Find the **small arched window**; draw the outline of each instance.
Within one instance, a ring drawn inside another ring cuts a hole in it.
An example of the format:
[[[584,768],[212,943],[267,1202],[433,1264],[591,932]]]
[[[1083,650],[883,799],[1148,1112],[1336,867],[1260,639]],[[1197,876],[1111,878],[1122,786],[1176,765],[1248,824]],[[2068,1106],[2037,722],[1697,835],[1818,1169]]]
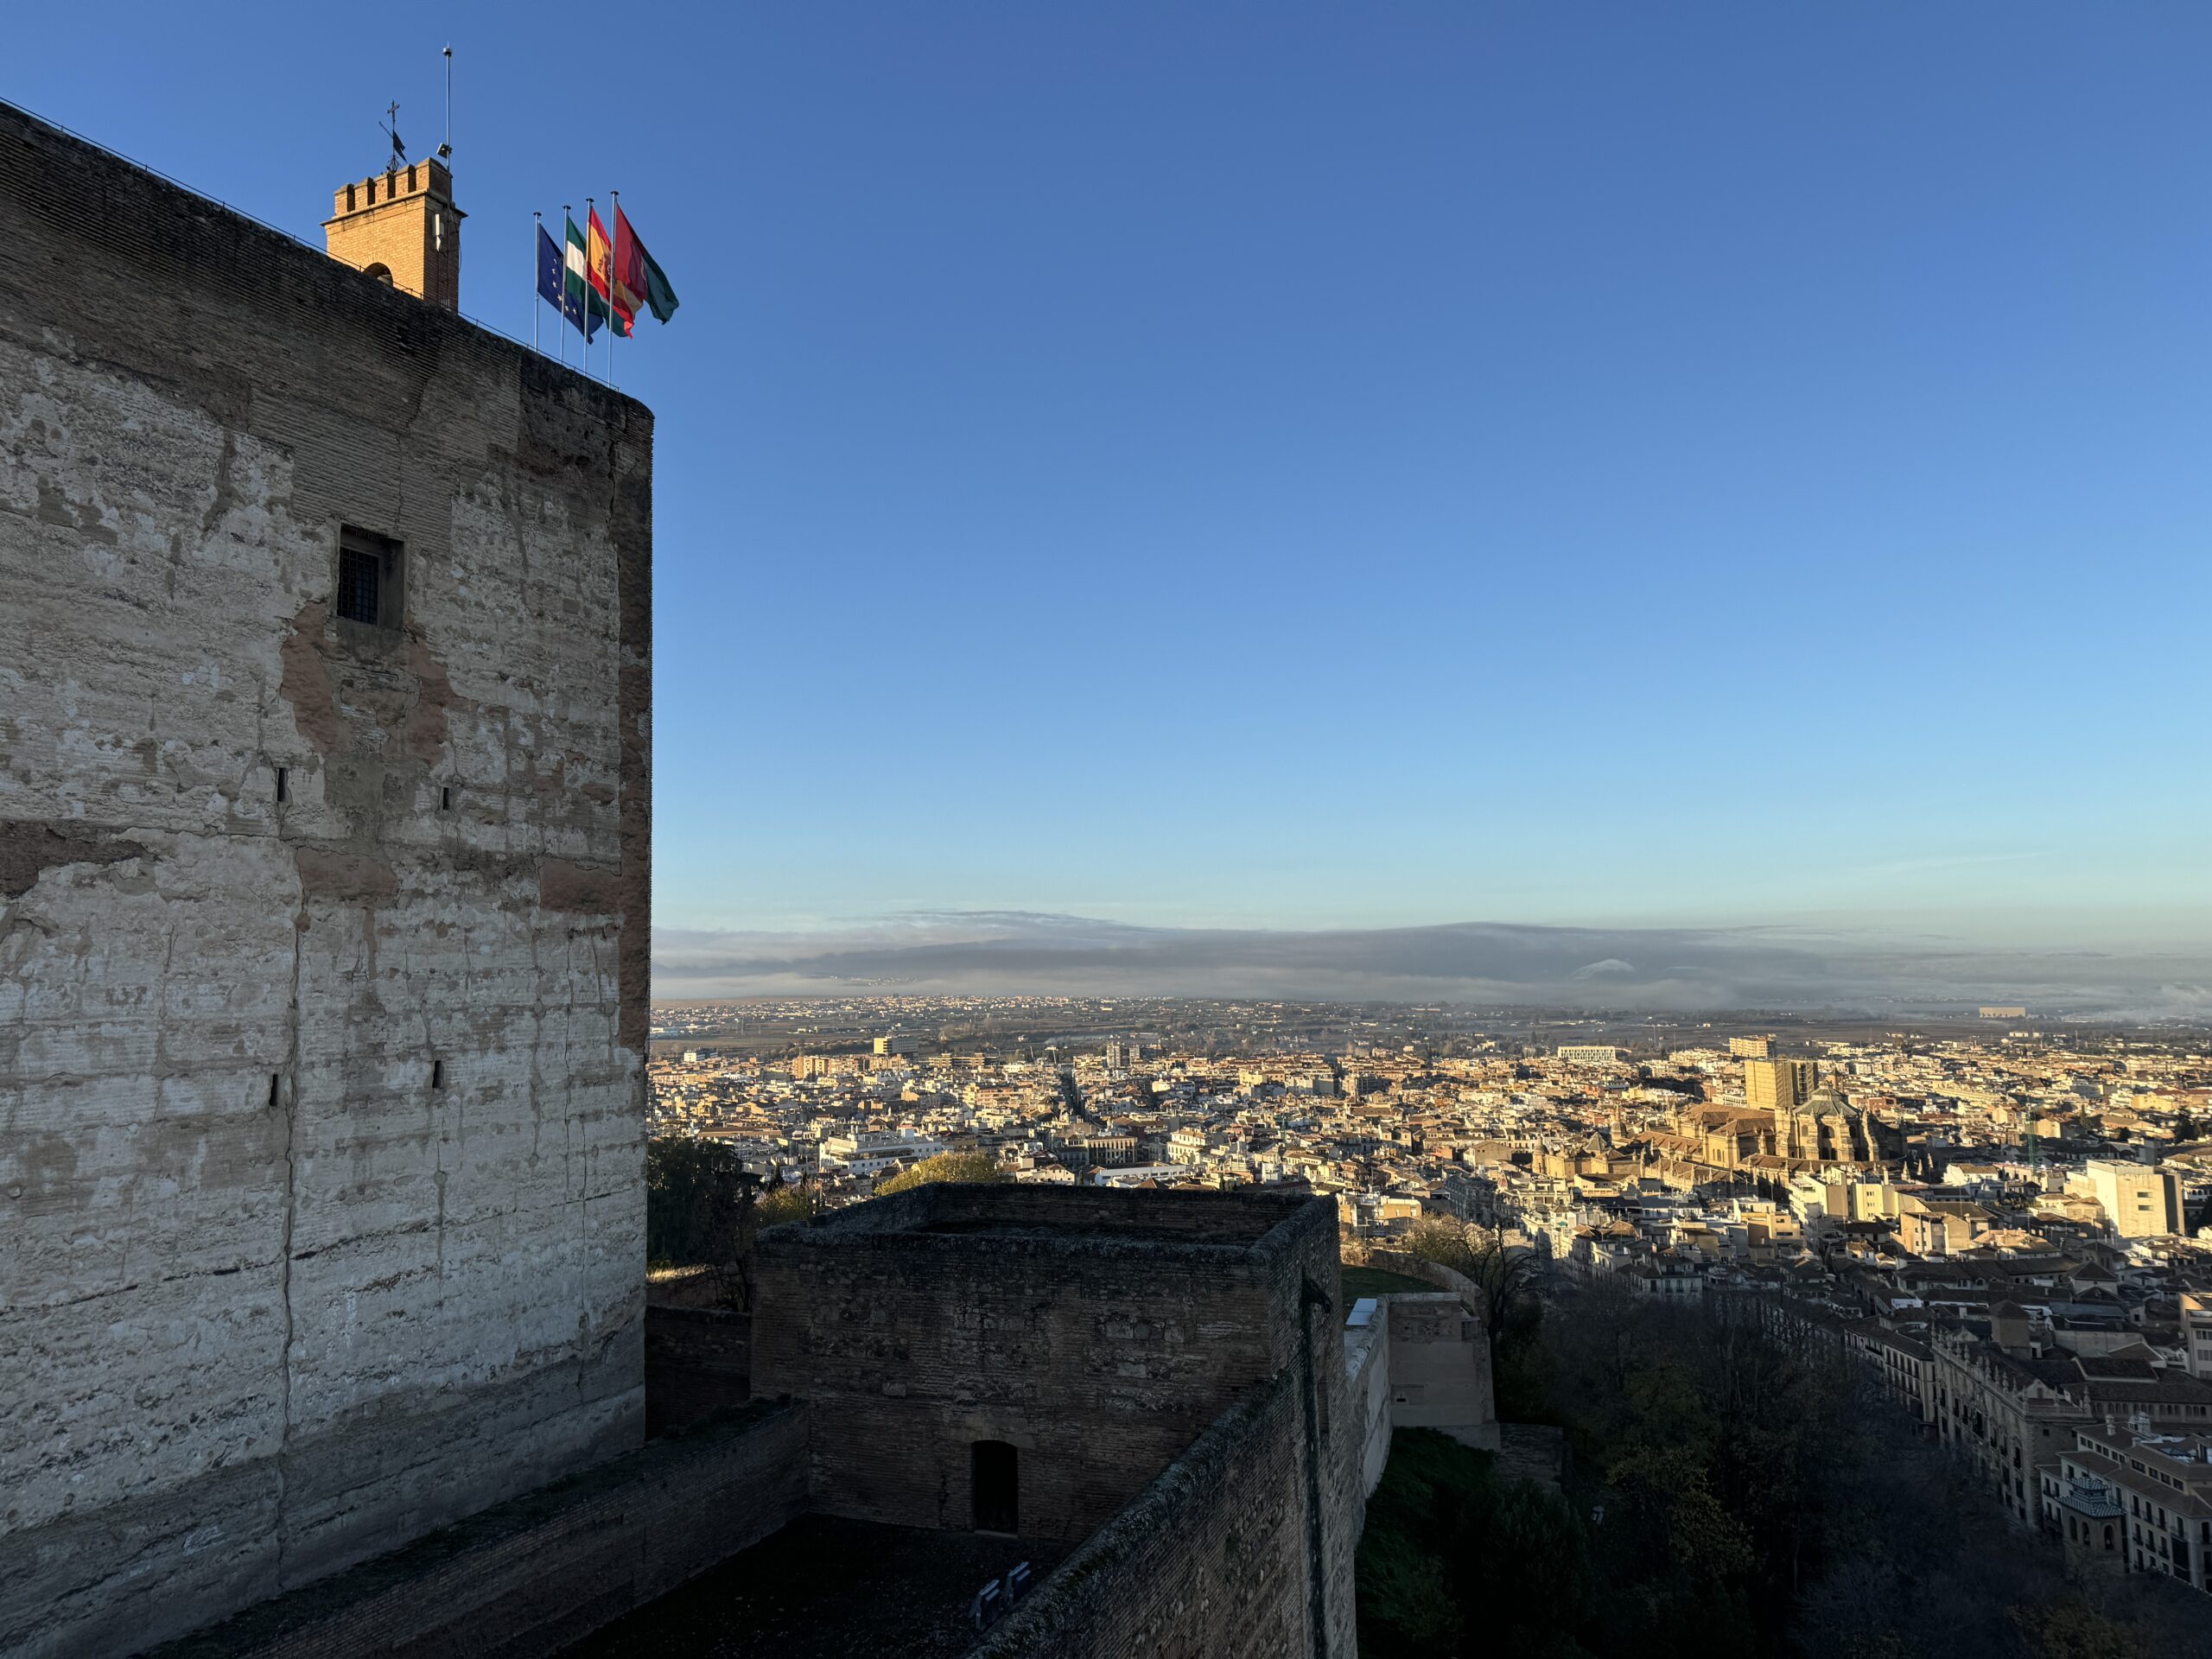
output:
[[[365,274],[388,286],[393,283],[392,273],[388,266],[378,262],[365,268]]]

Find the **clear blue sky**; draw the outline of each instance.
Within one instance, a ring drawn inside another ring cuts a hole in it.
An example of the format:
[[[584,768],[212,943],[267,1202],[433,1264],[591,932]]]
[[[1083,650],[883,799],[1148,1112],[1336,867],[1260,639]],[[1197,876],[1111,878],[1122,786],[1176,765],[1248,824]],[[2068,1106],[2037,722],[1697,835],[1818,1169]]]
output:
[[[2206,637],[2212,529],[2212,7],[2185,4],[809,4],[451,8],[451,26],[408,8],[28,8],[12,18],[0,93],[311,239],[335,185],[374,166],[389,99],[416,155],[435,144],[439,46],[454,43],[467,311],[527,336],[531,211],[618,187],[683,300],[619,370],[658,412],[658,920],[671,926],[797,928],[929,908],[1007,907],[1201,925],[1939,918],[1976,931],[2190,931],[2212,913],[2212,683]]]

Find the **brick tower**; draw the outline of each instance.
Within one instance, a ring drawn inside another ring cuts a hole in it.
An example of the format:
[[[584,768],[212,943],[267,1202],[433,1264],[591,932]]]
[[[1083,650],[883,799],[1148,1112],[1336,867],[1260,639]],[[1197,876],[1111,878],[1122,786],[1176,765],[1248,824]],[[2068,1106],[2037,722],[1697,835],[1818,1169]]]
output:
[[[461,212],[454,204],[450,171],[442,160],[391,164],[384,174],[345,185],[335,194],[334,216],[324,222],[327,251],[330,256],[418,297],[451,310],[458,311]]]

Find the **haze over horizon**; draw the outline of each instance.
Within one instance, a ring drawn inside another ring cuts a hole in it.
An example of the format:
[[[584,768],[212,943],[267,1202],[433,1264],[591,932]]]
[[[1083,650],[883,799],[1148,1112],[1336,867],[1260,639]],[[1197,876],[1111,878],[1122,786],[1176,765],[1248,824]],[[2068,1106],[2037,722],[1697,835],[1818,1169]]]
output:
[[[1683,1012],[1761,1008],[1900,1013],[1984,1003],[2026,1003],[2037,1014],[2164,1021],[2212,1019],[2212,948],[2202,943],[2130,952],[2012,947],[1999,950],[1934,933],[1766,927],[1726,929],[1583,928],[1480,924],[1360,930],[1289,931],[1140,927],[1068,916],[982,912],[911,915],[866,925],[786,933],[655,929],[656,1002],[774,995],[1190,995],[1362,1001],[1421,1001]]]

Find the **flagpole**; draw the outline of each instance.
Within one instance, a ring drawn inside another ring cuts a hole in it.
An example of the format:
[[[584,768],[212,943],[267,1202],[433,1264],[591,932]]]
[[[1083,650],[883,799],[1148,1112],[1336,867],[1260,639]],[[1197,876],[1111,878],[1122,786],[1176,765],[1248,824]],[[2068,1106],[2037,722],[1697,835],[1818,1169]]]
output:
[[[587,225],[584,228],[585,244],[584,275],[585,290],[582,302],[586,320],[584,330],[586,371],[588,374],[588,353],[590,302],[594,294],[591,280],[590,252],[590,226],[595,209],[595,198],[587,196]]]
[[[610,333],[608,379],[611,389],[615,385],[613,365],[613,334],[619,330],[613,298],[616,284],[616,273],[614,261],[614,225],[608,226],[608,301],[610,315]],[[616,224],[620,221],[619,191],[609,189],[613,217]]]
[[[566,230],[570,216],[570,204],[563,203],[564,234],[562,244],[563,264],[563,276],[562,289],[563,299],[562,306],[564,325],[568,320],[565,307],[566,283],[566,262],[567,251]],[[561,347],[560,360],[565,367],[565,327],[561,333]]]
[[[539,258],[538,249],[542,245],[542,212],[533,211],[534,231],[532,253],[532,289],[534,297],[532,309],[532,350],[539,353],[539,319],[538,304],[542,302],[542,296],[537,293],[539,276],[537,268]]]

